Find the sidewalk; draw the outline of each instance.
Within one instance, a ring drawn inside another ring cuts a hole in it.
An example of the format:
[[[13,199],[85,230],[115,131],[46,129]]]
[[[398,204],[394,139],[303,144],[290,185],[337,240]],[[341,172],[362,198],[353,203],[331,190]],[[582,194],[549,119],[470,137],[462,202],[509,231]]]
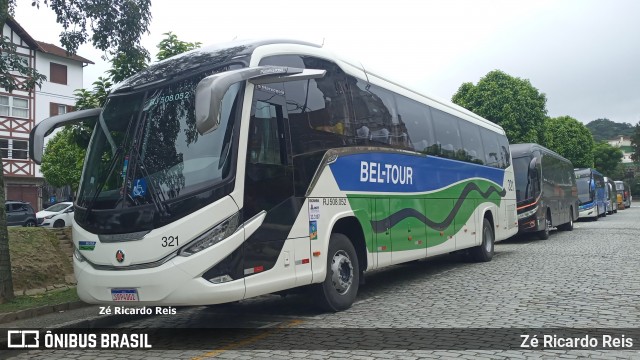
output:
[[[148,315],[100,315],[100,306],[83,303],[81,307],[73,308],[30,318],[11,321],[0,325],[0,328],[7,329],[33,329],[56,328],[101,328],[108,327],[127,322],[149,317]]]

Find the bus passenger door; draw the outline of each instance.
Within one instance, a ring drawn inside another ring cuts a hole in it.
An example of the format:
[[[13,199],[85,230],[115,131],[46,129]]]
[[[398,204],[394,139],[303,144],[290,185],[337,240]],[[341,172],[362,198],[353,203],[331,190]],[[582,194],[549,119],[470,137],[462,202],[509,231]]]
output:
[[[375,225],[374,230],[376,234],[376,241],[375,245],[377,256],[377,266],[380,267],[387,266],[392,264],[392,248],[390,232],[391,231],[389,198],[384,198],[382,199],[378,198],[375,201],[375,207],[372,219]]]
[[[296,242],[288,238],[294,223],[301,213],[303,200],[294,197],[293,170],[287,154],[288,144],[288,134],[284,114],[285,104],[284,97],[277,91],[280,84],[269,84],[271,91],[266,91],[256,87],[252,107],[247,144],[245,175],[243,216],[246,220],[263,211],[266,212],[265,220],[255,233],[249,236],[244,244],[244,271],[247,297],[278,291],[295,286],[296,279],[295,252]],[[306,253],[310,248],[306,241]]]

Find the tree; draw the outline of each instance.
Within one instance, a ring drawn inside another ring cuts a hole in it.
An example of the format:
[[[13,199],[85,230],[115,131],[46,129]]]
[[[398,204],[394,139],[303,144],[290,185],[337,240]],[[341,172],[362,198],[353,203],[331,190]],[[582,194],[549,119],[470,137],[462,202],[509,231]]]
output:
[[[634,126],[633,133],[631,136],[631,145],[633,149],[634,150],[632,155],[631,156],[634,162],[640,162],[640,121]]]
[[[591,132],[593,136],[595,141],[611,140],[622,135],[625,136],[630,136],[633,131],[633,125],[626,123],[618,123],[605,118],[601,119],[594,120],[586,124],[586,126]]]
[[[147,31],[151,19],[150,8],[150,0],[76,0],[72,1],[60,0],[43,0],[44,4],[50,7],[57,14],[57,22],[62,24],[64,30],[60,37],[61,43],[66,50],[73,54],[80,45],[90,41],[94,47],[112,56],[123,54],[132,58],[148,57],[148,53],[140,44],[141,35]],[[4,56],[0,56],[0,85],[10,92],[18,82],[14,80],[20,77],[28,79],[22,83],[25,91],[31,91],[43,81],[44,77],[33,70],[25,67],[23,61],[15,61],[16,55],[15,48],[7,47],[8,42],[3,37],[1,50]],[[8,238],[6,227],[6,215],[2,206],[0,212],[0,303],[11,300],[14,296],[12,282]],[[13,15],[16,4],[16,0],[0,0],[0,29],[3,29],[8,17]],[[2,172],[0,172],[0,202],[4,203],[4,184]],[[42,0],[33,0],[32,5],[39,7]],[[92,34],[90,40],[89,30]]]
[[[495,70],[490,72],[478,81],[477,86],[469,82],[462,84],[452,98],[453,102],[503,127],[511,143],[525,143],[530,142],[544,144],[544,121],[546,117],[546,97],[544,93],[540,93],[529,81],[511,76],[499,70]]]
[[[623,157],[623,152],[618,148],[612,146],[606,142],[602,141],[595,144],[594,151],[594,167],[599,171],[607,176],[611,177],[615,174],[617,174],[618,166],[620,164]]]
[[[74,134],[71,128],[65,128],[55,134],[52,139],[48,141],[42,159],[41,170],[47,182],[52,185],[58,187],[69,185],[74,193],[78,187],[84,161],[85,149],[77,145],[74,139]]]
[[[545,146],[570,160],[576,168],[585,167],[593,167],[594,159],[594,141],[590,131],[581,123],[577,120],[569,116],[563,116],[555,118],[548,118],[545,122],[545,135],[546,142]]]
[[[161,41],[157,46],[159,50],[157,56],[157,60],[163,60],[176,55],[192,50],[199,48],[201,44],[200,42],[185,42],[178,39],[176,35],[171,32],[162,34],[167,37]]]

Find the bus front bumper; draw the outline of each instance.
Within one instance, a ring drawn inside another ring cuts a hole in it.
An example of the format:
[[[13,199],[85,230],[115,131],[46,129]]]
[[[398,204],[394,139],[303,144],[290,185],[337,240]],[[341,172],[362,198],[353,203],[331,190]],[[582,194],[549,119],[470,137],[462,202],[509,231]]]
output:
[[[245,280],[242,278],[221,283],[213,283],[202,277],[205,272],[217,264],[240,245],[244,238],[244,231],[239,231],[217,244],[190,256],[177,256],[159,266],[141,269],[113,269],[109,270],[97,269],[86,261],[81,261],[74,255],[74,270],[77,282],[77,289],[79,298],[88,303],[96,304],[143,305],[173,305],[177,306],[206,305],[242,300],[245,295]],[[115,301],[117,292],[135,293],[137,301]]]

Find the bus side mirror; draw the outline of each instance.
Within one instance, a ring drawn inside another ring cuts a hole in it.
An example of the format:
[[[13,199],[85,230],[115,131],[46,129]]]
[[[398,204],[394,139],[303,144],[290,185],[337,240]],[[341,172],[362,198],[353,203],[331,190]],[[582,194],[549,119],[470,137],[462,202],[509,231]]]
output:
[[[324,76],[326,72],[325,70],[290,68],[292,67],[264,66],[245,68],[212,75],[201,80],[196,87],[195,102],[196,128],[201,135],[215,130],[219,125],[221,121],[221,113],[223,100],[234,84],[248,80],[253,84],[258,85],[270,83],[283,82],[320,78]]]
[[[44,145],[44,138],[48,136],[57,128],[62,126],[81,122],[89,119],[96,118],[99,116],[102,110],[100,107],[95,109],[92,109],[76,111],[65,114],[54,116],[46,119],[37,124],[31,131],[29,137],[29,156],[36,164],[41,165]]]

